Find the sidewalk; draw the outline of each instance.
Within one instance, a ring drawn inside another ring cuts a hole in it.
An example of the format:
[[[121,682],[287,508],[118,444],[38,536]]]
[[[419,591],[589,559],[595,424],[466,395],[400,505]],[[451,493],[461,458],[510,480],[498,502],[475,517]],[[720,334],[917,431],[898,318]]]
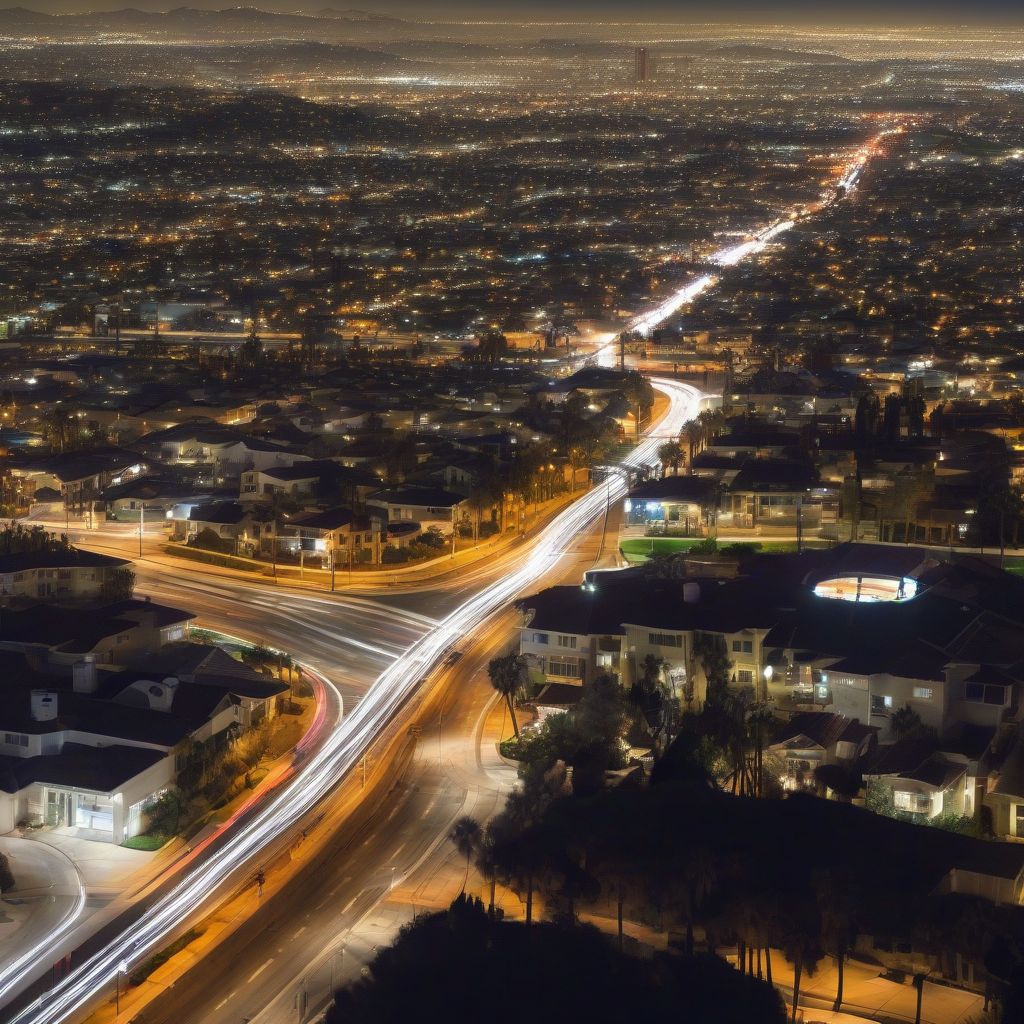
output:
[[[63,959],[134,903],[152,894],[158,887],[172,881],[219,834],[233,825],[242,814],[265,798],[292,773],[294,751],[323,735],[329,723],[323,702],[322,684],[313,683],[319,692],[314,711],[308,707],[301,720],[313,719],[297,744],[274,758],[268,757],[260,763],[268,769],[266,775],[252,790],[244,790],[209,816],[207,826],[187,840],[175,836],[157,852],[140,851],[80,837],[72,829],[40,830],[26,837],[0,837],[0,843],[19,843],[18,849],[47,850],[65,862],[81,881],[75,903],[78,912],[59,919],[51,912],[33,933],[36,942],[49,941],[48,949],[37,957],[38,965],[27,973],[18,988],[23,988],[50,969],[48,965]],[[0,965],[14,960],[4,955],[3,914],[0,910]],[[16,931],[14,956],[25,948],[24,936]],[[53,937],[64,921],[64,932]]]
[[[902,984],[881,977],[882,967],[847,959],[844,972],[843,1012],[861,1017],[913,1022],[915,1018],[917,992],[909,980]],[[944,985],[926,981],[922,1001],[922,1023],[927,1024],[960,1024],[981,1013],[984,1001],[982,995]],[[801,975],[800,1006],[805,1022],[827,1020],[822,1011],[831,1010],[835,1000],[838,972],[834,958],[825,957],[812,977],[808,977],[806,971]],[[780,952],[772,949],[773,980],[789,1004],[792,1000],[793,968]]]
[[[81,912],[84,904],[86,882],[73,861],[64,852],[47,844],[12,836],[2,836],[0,840],[0,853],[6,854],[15,882],[15,888],[5,893],[0,903],[0,965],[11,964],[22,954],[62,926],[69,926]]]

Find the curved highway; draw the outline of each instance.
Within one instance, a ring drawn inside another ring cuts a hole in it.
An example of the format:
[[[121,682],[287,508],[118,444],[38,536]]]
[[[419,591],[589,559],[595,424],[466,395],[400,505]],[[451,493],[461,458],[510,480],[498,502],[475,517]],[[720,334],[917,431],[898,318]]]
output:
[[[35,1004],[15,1016],[15,1022],[62,1022],[86,1006],[122,972],[129,970],[159,947],[183,920],[213,900],[224,885],[248,870],[262,852],[289,831],[296,821],[297,811],[312,808],[353,768],[369,745],[446,653],[492,614],[551,570],[582,531],[604,514],[607,501],[621,498],[627,489],[622,477],[615,475],[607,488],[595,488],[569,507],[541,532],[518,566],[451,611],[391,661],[359,703],[308,761],[216,850],[216,856],[197,862],[191,873],[145,911],[130,930],[118,936]],[[693,414],[700,397],[696,389],[670,380],[655,380],[655,385],[669,397],[669,406],[658,430],[676,434]],[[642,441],[627,462],[636,467],[657,466],[657,437]],[[334,642],[345,642],[335,622],[330,629],[322,628]],[[297,598],[290,593],[282,597],[293,608]],[[288,647],[302,658],[306,654],[293,643]]]
[[[369,599],[316,597],[255,587],[240,604],[238,583],[221,585],[209,579],[152,579],[144,567],[139,582],[155,596],[198,609],[225,604],[235,632],[243,632],[247,618],[260,638],[280,645],[307,662],[357,691],[368,670],[385,665],[370,688],[337,728],[264,803],[241,819],[212,855],[195,861],[189,874],[143,910],[137,920],[35,1003],[10,1019],[17,1024],[55,1024],[78,1015],[112,986],[119,972],[128,971],[156,950],[201,908],[211,905],[231,882],[237,883],[267,851],[280,843],[301,815],[317,805],[356,765],[363,753],[445,655],[490,616],[547,575],[579,537],[604,515],[607,503],[621,498],[627,489],[621,475],[612,475],[607,487],[595,488],[559,514],[529,547],[499,561],[499,576],[453,608],[436,610],[437,619],[412,605],[404,612]],[[694,387],[657,378],[652,383],[669,398],[668,410],[658,425],[659,435],[675,435],[695,414],[701,397]],[[690,283],[630,327],[648,331],[715,282],[711,276]],[[795,222],[782,220],[752,239],[715,255],[719,264],[730,265],[758,252]],[[881,141],[881,135],[846,168],[832,201],[853,188],[866,162]],[[660,437],[646,437],[626,462],[629,467],[657,466]],[[9,969],[0,987],[0,1000],[14,992],[24,972]]]

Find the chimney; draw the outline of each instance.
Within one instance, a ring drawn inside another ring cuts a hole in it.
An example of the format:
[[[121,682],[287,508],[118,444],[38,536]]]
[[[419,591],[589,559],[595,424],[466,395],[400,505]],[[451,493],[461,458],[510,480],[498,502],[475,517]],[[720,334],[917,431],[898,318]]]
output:
[[[73,690],[78,693],[94,693],[97,688],[97,676],[94,655],[86,654],[83,660],[73,664]]]
[[[179,681],[176,677],[166,677],[160,682],[146,681],[145,686],[150,710],[165,712],[170,712]]]
[[[32,690],[30,696],[30,711],[32,720],[38,722],[54,721],[57,717],[58,711],[58,695],[55,691],[41,690]]]

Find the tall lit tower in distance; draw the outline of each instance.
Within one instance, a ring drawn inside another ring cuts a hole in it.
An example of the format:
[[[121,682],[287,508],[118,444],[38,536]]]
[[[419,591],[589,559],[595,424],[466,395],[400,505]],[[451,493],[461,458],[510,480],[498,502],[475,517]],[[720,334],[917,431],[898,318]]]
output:
[[[646,47],[636,47],[634,51],[634,82],[639,85],[648,81],[650,68],[648,51]]]

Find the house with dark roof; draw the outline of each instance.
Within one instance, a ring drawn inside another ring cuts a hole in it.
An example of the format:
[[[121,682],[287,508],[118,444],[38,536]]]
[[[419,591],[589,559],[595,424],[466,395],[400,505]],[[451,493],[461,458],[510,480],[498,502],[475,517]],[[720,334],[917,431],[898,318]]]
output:
[[[435,487],[399,487],[379,491],[366,498],[368,514],[386,523],[399,522],[418,522],[424,530],[436,527],[444,534],[450,535],[462,519],[469,514],[469,498]]]
[[[895,810],[931,819],[941,814],[958,816],[973,815],[976,801],[976,771],[970,758],[954,749],[948,751],[935,734],[922,734],[903,738],[895,743],[880,747],[872,753],[863,767],[863,776],[868,786],[884,788],[890,794]]]
[[[188,518],[179,524],[184,527],[182,539],[191,542],[202,532],[209,530],[223,540],[231,541],[237,550],[252,545],[259,536],[259,529],[252,508],[235,501],[216,501],[197,505],[191,508]],[[178,533],[179,522],[175,522],[175,528]]]
[[[991,730],[1014,719],[1024,681],[1024,580],[974,559],[959,558],[953,563],[939,563],[918,549],[844,544],[830,551],[755,557],[742,562],[736,579],[658,579],[644,569],[592,573],[583,587],[557,586],[520,600],[525,617],[519,646],[552,681],[587,680],[596,672],[612,672],[631,685],[648,655],[659,659],[665,681],[689,701],[701,704],[705,682],[697,645],[709,636],[724,645],[731,661],[730,682],[785,710],[823,709],[878,729],[880,740],[890,739],[894,714],[908,710],[941,736],[967,728]]]
[[[241,474],[239,498],[242,502],[262,501],[269,502],[276,496],[285,496],[302,503],[315,503],[332,495],[344,495],[352,502],[379,488],[380,481],[371,474],[344,466],[330,459],[299,461],[292,465],[247,470]]]
[[[780,727],[774,742],[767,747],[765,753],[778,759],[781,767],[780,778],[785,788],[794,789],[812,785],[814,781],[814,770],[820,766],[837,764],[852,768],[865,756],[875,742],[877,730],[833,712],[802,712],[794,715]]]
[[[0,618],[0,650],[17,651],[30,655],[34,664],[44,670],[70,671],[69,666],[87,656],[97,664],[123,664],[132,659],[157,652],[165,645],[184,638],[193,613],[143,600],[130,599],[99,606],[82,607],[41,603],[19,610],[6,611]]]
[[[196,749],[215,743],[219,737],[235,735],[275,714],[277,699],[288,685],[250,670],[218,648],[179,643],[149,657],[144,668],[103,669],[90,657],[79,657],[68,672],[55,675],[53,664],[38,665],[31,656],[0,652],[0,831],[10,831],[19,820],[36,820],[55,828],[70,829],[84,838],[120,843],[143,829],[145,808],[173,783]]]
[[[641,483],[631,489],[624,502],[623,526],[620,532],[622,537],[655,535],[661,533],[683,536],[704,536],[717,511],[720,494],[720,484],[714,478],[691,475],[670,475]]]
[[[759,533],[773,529],[791,530],[798,526],[807,529],[819,529],[827,519],[822,512],[831,489],[819,485],[816,471],[810,463],[800,460],[776,458],[750,458],[743,463],[739,471],[729,484],[723,501],[719,524],[722,529],[749,530]],[[830,506],[833,520],[836,508]]]
[[[992,817],[992,831],[998,837],[1024,840],[1024,732],[1018,727],[1008,743],[1006,752],[994,783],[983,799],[990,809]]]
[[[292,465],[310,459],[301,450],[248,435],[237,429],[208,421],[200,420],[185,423],[146,435],[135,444],[139,450],[150,454],[164,465],[191,467],[203,470],[203,474],[216,481],[237,480],[243,471]]]
[[[142,518],[147,522],[163,522],[175,505],[189,498],[200,500],[191,489],[172,481],[156,476],[146,476],[106,488],[100,496],[108,521],[137,522]]]
[[[374,552],[380,537],[381,521],[364,513],[357,513],[348,508],[338,507],[323,510],[292,514],[284,524],[279,526],[277,537],[278,551],[296,555],[301,551],[309,558],[319,559],[325,567],[332,563],[336,567],[344,567],[361,560],[360,553],[366,551]]]
[[[116,573],[130,564],[129,560],[71,547],[64,550],[13,553],[0,556],[0,607],[19,601],[74,600],[95,600],[102,596],[106,587]]]
[[[60,492],[64,507],[81,512],[91,507],[90,503],[98,499],[105,488],[135,479],[145,474],[149,468],[149,462],[134,451],[113,447],[102,447],[80,452],[70,452],[27,460],[11,468],[12,475],[19,480],[22,494],[30,499],[43,488],[51,488]]]

